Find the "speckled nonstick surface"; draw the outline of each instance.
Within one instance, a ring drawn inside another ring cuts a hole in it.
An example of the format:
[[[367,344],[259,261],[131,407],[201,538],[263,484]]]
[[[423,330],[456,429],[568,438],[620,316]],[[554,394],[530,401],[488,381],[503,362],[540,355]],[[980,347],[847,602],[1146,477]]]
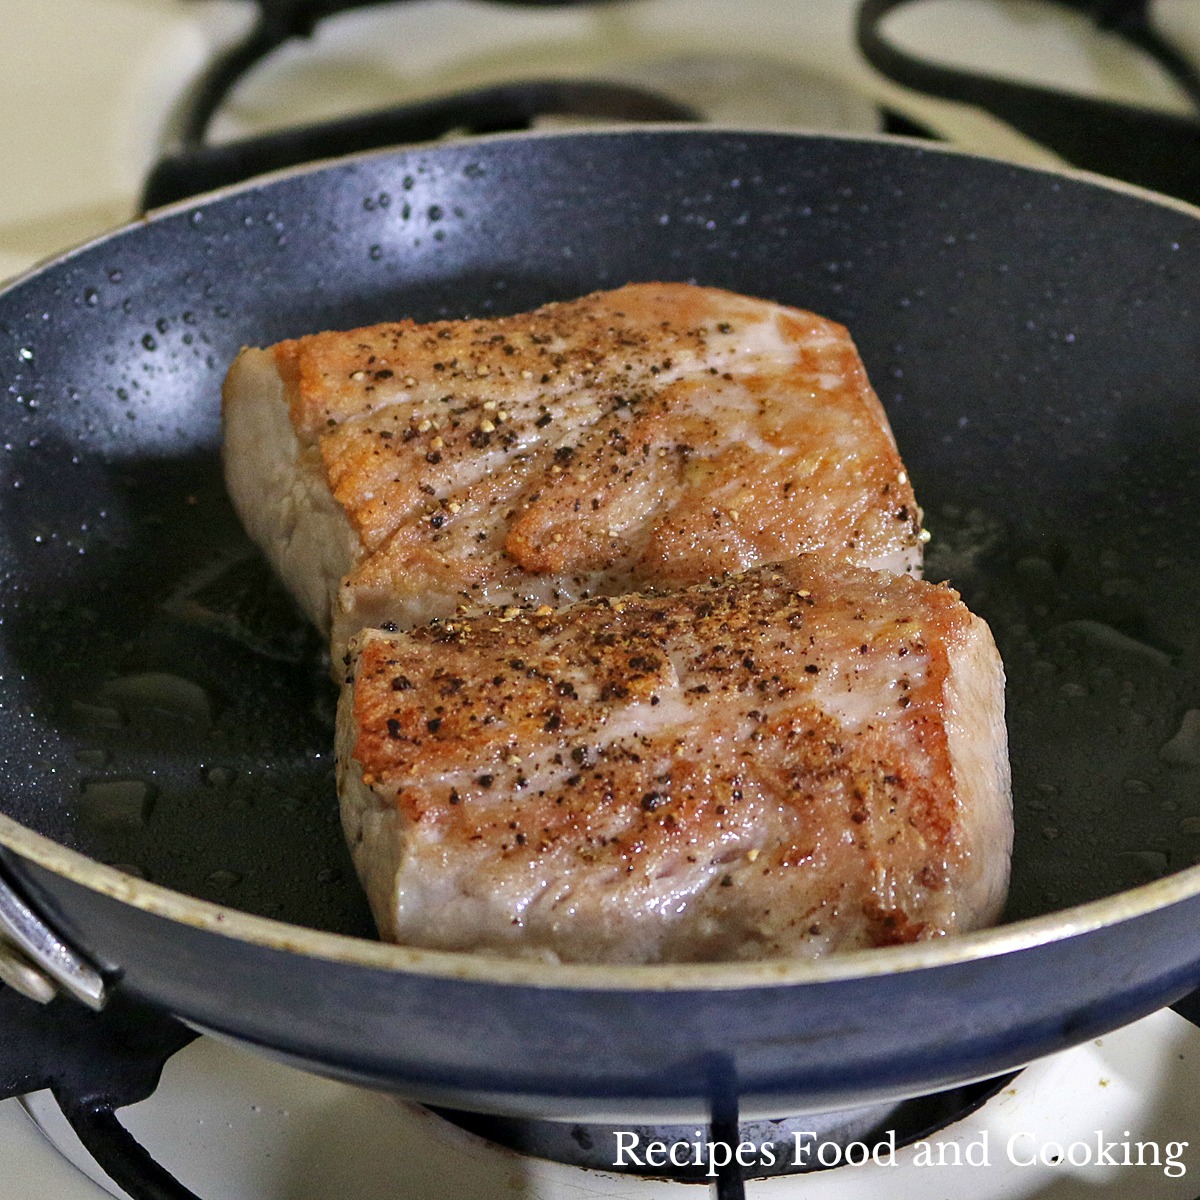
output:
[[[132,994],[323,1072],[465,1107],[560,1114],[692,1111],[715,1086],[737,1088],[747,1111],[814,1108],[923,1091],[1011,1067],[1152,1011],[1200,983],[1200,736],[1185,714],[1200,707],[1200,403],[1200,223],[1194,210],[1131,191],[900,142],[663,128],[578,134],[509,136],[368,156],[261,182],[170,211],[48,265],[0,295],[0,594],[1,752],[4,862],[52,923]],[[333,695],[319,645],[248,545],[225,498],[218,461],[220,378],[240,345],[381,319],[497,314],[645,278],[698,280],[811,308],[849,325],[892,422],[932,533],[927,573],[950,578],[993,628],[1006,663],[1017,829],[1009,923],[990,933],[806,964],[623,969],[552,968],[378,946],[340,839],[331,769]]]

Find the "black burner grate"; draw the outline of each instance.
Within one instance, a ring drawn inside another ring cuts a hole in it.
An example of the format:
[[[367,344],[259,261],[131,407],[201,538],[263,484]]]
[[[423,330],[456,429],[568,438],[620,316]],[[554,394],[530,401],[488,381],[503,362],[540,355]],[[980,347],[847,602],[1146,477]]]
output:
[[[1200,69],[1156,29],[1150,0],[1056,0],[1060,5],[1083,12],[1100,28],[1121,38],[1153,59],[1191,102],[1194,112],[1182,115],[959,69],[906,51],[887,37],[886,17],[913,0],[862,0],[858,11],[857,36],[859,49],[870,65],[886,77],[916,91],[981,108],[1057,154],[1072,165],[1198,203],[1200,197]]]
[[[467,91],[213,146],[205,141],[211,121],[230,92],[250,69],[288,41],[310,35],[318,21],[341,10],[370,5],[374,0],[258,0],[258,19],[247,37],[213,62],[192,92],[178,121],[179,144],[153,167],[142,192],[142,212],[269,172],[332,157],[407,143],[429,141],[450,133],[481,134],[530,129],[537,119],[550,116],[625,121],[695,121],[701,116],[689,106],[645,88],[599,80],[527,80]],[[597,3],[593,0],[514,0],[527,6],[550,7]]]

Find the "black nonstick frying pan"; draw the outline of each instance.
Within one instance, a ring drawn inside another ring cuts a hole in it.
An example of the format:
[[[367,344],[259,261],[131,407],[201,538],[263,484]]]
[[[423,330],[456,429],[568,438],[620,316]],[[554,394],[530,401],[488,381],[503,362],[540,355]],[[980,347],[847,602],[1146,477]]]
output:
[[[74,989],[134,997],[315,1071],[465,1108],[557,1116],[693,1114],[724,1089],[749,1112],[809,1111],[922,1092],[997,1073],[1133,1020],[1200,984],[1200,462],[1200,221],[1196,210],[1138,192],[897,141],[658,128],[492,138],[361,157],[252,184],[166,212],[46,266],[0,294],[0,642],[4,911]],[[498,314],[636,279],[694,279],[814,309],[849,325],[889,414],[932,532],[928,574],[950,578],[992,626],[1006,663],[1017,828],[1012,897],[1005,925],[981,934],[802,963],[625,968],[559,967],[411,951],[374,942],[336,821],[330,752],[333,696],[319,646],[247,544],[224,497],[218,461],[221,374],[241,345],[386,318]]]

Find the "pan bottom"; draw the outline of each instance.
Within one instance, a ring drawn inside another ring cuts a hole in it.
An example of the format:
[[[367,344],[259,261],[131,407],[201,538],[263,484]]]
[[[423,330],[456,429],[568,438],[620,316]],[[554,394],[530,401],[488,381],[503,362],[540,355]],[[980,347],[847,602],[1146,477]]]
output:
[[[340,833],[331,751],[335,695],[318,639],[241,532],[227,502],[216,455],[203,452],[168,471],[161,461],[122,468],[131,508],[181,509],[197,514],[189,542],[179,547],[163,521],[139,526],[122,563],[103,588],[85,579],[73,590],[88,603],[38,602],[8,615],[5,624],[55,726],[55,737],[28,754],[34,777],[12,790],[13,817],[72,848],[187,895],[309,927],[371,938],[375,932]],[[1058,530],[1052,539],[1016,529],[994,504],[959,505],[927,487],[926,517],[935,534],[927,556],[927,577],[950,580],[994,631],[1008,674],[1008,718],[1017,834],[1007,921],[1033,917],[1119,892],[1200,861],[1200,799],[1195,792],[1196,762],[1163,751],[1179,741],[1182,715],[1197,708],[1194,634],[1160,629],[1138,602],[1184,590],[1160,560],[1153,590],[1117,568],[1137,560],[1110,521],[1099,543],[1094,529]],[[159,582],[153,592],[132,583],[152,574]]]

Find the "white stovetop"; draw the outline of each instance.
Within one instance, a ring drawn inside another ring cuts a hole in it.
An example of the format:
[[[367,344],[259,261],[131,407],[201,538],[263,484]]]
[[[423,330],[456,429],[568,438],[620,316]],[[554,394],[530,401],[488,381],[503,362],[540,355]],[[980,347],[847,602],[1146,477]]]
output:
[[[1044,156],[997,123],[954,105],[916,99],[878,80],[858,59],[850,34],[854,0],[634,0],[592,8],[543,10],[485,5],[476,0],[419,0],[407,4],[352,12],[321,25],[314,43],[285,51],[244,88],[217,129],[225,135],[502,78],[522,70],[570,73],[616,62],[637,74],[640,64],[715,54],[774,61],[779,119],[824,126],[830,116],[855,114],[820,96],[807,103],[792,73],[797,66],[853,84],[869,96],[888,96],[976,149],[1036,160]],[[0,280],[42,258],[127,220],[176,100],[212,52],[247,29],[253,9],[247,0],[0,0]],[[952,60],[1178,109],[1184,102],[1151,66],[1067,12],[1036,0],[929,0],[894,17],[899,39]],[[1155,0],[1164,28],[1200,57],[1200,14],[1196,0]]]
[[[239,91],[215,127],[221,137],[526,74],[604,73],[643,81],[677,73],[681,62],[710,64],[704,87],[725,121],[764,125],[869,128],[875,100],[885,99],[973,150],[1050,164],[1054,158],[981,113],[908,95],[876,78],[858,59],[850,34],[854,0],[634,0],[593,9],[535,10],[484,5],[475,0],[418,0],[408,4],[347,14],[323,25],[313,43],[280,53]],[[0,280],[132,218],[139,187],[168,128],[176,101],[210,55],[247,28],[252,10],[248,0],[0,0]],[[704,1190],[618,1179],[517,1159],[381,1098],[291,1072],[203,1039],[170,1063],[162,1095],[128,1114],[129,1123],[207,1200],[580,1200],[590,1197],[693,1197]],[[1193,1200],[1200,1188],[1200,1031],[1166,1012],[1026,1071],[1015,1086],[941,1139],[966,1145],[989,1129],[992,1149],[990,1167],[870,1167],[749,1185],[751,1198],[890,1199]],[[1067,12],[1036,0],[931,0],[894,18],[899,40],[952,61],[1179,110],[1184,102],[1154,68]],[[0,1102],[0,1200],[96,1200],[101,1191],[51,1148],[16,1101]],[[1188,1141],[1182,1179],[1148,1167],[1011,1167],[1003,1146],[1011,1133],[1067,1142],[1098,1132],[1107,1140]],[[1155,0],[1162,27],[1200,59],[1200,0]],[[767,60],[766,83],[749,83],[748,69]]]

